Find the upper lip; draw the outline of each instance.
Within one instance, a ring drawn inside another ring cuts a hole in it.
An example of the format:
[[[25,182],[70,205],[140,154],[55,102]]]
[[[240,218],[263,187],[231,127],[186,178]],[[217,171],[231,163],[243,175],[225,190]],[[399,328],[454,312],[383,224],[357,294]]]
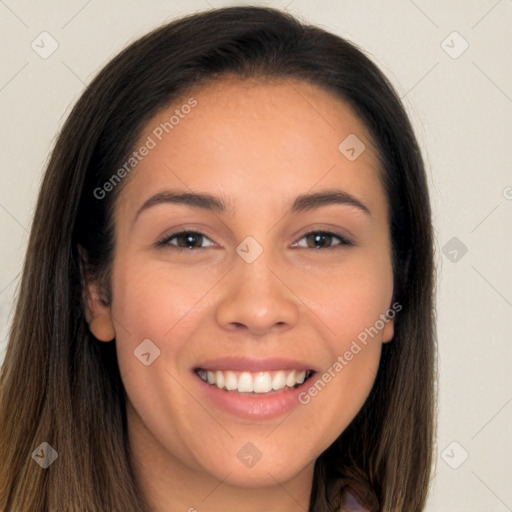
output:
[[[309,364],[287,358],[253,358],[230,356],[206,360],[195,366],[195,370],[203,369],[204,370],[222,370],[245,371],[255,372],[259,371],[294,370],[305,371],[309,370],[315,372],[316,370]]]

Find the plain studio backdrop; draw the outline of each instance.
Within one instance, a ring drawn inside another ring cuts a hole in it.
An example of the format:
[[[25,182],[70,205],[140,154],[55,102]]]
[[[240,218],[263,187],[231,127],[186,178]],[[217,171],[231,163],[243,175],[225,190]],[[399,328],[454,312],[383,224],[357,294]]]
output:
[[[254,1],[249,4],[278,7],[355,42],[377,63],[396,87],[411,118],[424,153],[432,197],[438,270],[439,418],[435,477],[426,512],[512,512],[512,371],[512,254],[512,0],[457,1],[395,0],[391,1],[279,0],[269,2]],[[43,2],[2,0],[0,4],[0,118],[2,151],[0,179],[1,262],[0,267],[0,362],[3,358],[34,207],[42,174],[59,128],[86,85],[106,63],[126,45],[158,25],[187,13],[248,2],[214,0],[133,2],[85,0]]]

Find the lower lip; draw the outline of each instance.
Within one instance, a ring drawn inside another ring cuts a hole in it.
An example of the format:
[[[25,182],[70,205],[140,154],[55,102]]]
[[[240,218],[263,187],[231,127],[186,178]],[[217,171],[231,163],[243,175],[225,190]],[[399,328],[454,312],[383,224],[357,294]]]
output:
[[[214,403],[219,407],[232,414],[244,419],[255,420],[262,420],[273,419],[283,415],[291,411],[300,404],[298,396],[308,385],[309,379],[296,388],[286,388],[280,391],[275,391],[264,394],[242,395],[235,391],[228,391],[224,389],[220,389],[216,386],[205,382],[194,372],[195,377],[199,381],[199,385],[210,401]]]

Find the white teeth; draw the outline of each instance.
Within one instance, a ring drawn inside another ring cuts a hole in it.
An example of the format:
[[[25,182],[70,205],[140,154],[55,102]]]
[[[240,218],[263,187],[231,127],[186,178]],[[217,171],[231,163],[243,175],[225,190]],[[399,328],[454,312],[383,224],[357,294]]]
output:
[[[253,392],[254,386],[252,376],[247,372],[243,372],[238,379],[238,391],[241,392]]]
[[[286,383],[286,376],[284,371],[278,371],[272,380],[272,389],[275,390],[282,389],[285,387]]]
[[[230,391],[233,390],[237,389],[238,385],[237,379],[236,375],[232,372],[231,371],[227,371],[224,375],[225,379],[225,385],[226,389]]]
[[[288,374],[286,381],[286,385],[289,387],[294,387],[292,386],[296,384],[296,374],[294,370]]]
[[[289,371],[282,370],[271,372],[266,372],[262,371],[253,373],[245,371],[244,372],[224,371],[219,370],[215,371],[198,370],[197,373],[202,380],[219,388],[242,393],[267,393],[273,390],[276,391],[294,387],[301,384],[310,376],[310,372],[293,370]]]
[[[254,379],[254,392],[259,393],[266,393],[272,389],[272,380],[269,373],[265,372],[260,372]]]
[[[225,381],[223,372],[219,371],[217,371],[215,375],[216,379],[216,383],[218,387],[222,389],[224,387],[224,383]]]
[[[306,375],[306,371],[302,371],[298,373],[296,377],[297,381],[297,383],[301,384],[304,382]]]

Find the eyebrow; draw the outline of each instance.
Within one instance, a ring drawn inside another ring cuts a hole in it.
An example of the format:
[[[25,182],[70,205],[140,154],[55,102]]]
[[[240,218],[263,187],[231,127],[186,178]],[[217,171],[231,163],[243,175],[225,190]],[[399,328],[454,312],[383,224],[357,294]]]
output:
[[[178,204],[220,213],[233,212],[233,208],[229,206],[222,197],[217,197],[207,193],[172,191],[166,191],[154,195],[144,202],[137,212],[134,219],[134,224],[140,213],[154,206],[164,204]],[[352,195],[344,191],[335,189],[330,189],[317,192],[300,195],[295,198],[290,210],[293,213],[308,211],[321,207],[336,204],[340,204],[354,207],[362,211],[371,216],[370,210],[363,202]]]
[[[299,212],[306,211],[333,204],[341,204],[351,206],[357,208],[362,211],[371,216],[371,213],[369,209],[363,202],[347,192],[340,190],[331,189],[318,192],[301,195],[296,198],[291,209],[292,212]]]

